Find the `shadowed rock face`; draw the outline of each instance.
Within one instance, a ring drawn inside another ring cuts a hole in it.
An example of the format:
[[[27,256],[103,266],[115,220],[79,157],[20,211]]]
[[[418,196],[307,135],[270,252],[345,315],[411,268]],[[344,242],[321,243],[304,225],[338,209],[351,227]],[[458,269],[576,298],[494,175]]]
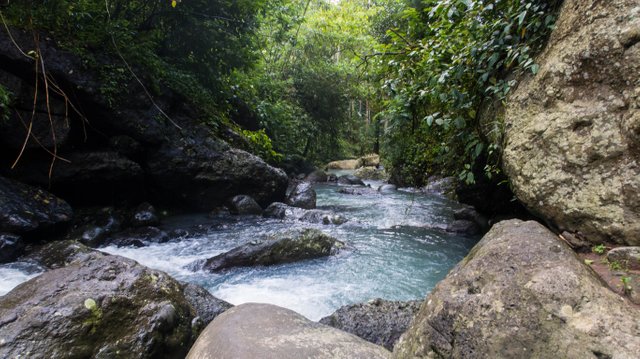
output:
[[[81,260],[59,269],[49,271],[20,285],[0,299],[0,357],[59,358],[113,358],[125,354],[131,358],[183,358],[197,334],[192,327],[195,311],[185,298],[180,284],[165,273],[149,269],[129,259],[93,252]]]
[[[316,209],[316,193],[312,186],[310,182],[300,182],[293,188],[286,201],[290,206],[306,209]]]
[[[267,304],[248,303],[232,308],[215,319],[204,331],[192,348],[187,357],[189,359],[220,358],[251,359],[260,358],[267,359],[312,358],[322,359],[326,358],[345,359],[343,358],[364,359],[388,358],[390,353],[383,348],[367,342],[355,336],[321,324],[313,322],[290,310]]]
[[[561,231],[580,232],[591,242],[612,241],[634,245],[640,244],[640,113],[640,84],[637,77],[640,71],[640,7],[637,0],[566,0],[546,50],[539,58],[540,70],[538,74],[524,80],[509,99],[505,114],[506,144],[503,157],[506,170],[516,195],[529,209],[557,226]]]
[[[0,177],[0,232],[7,232],[20,234],[53,226],[60,223],[68,222],[71,218],[73,214],[71,207],[64,201],[43,190]]]
[[[196,262],[191,266],[196,269],[202,268],[213,272],[233,267],[261,265],[272,265],[328,256],[335,253],[345,245],[341,242],[315,229],[305,229],[303,230],[293,230],[265,237],[239,247],[235,248],[230,251],[209,259],[203,262]]]
[[[81,116],[70,110],[69,118],[59,118],[65,108],[63,98],[52,92],[54,130],[57,134],[57,154],[68,161],[56,161],[52,178],[48,178],[51,157],[42,155],[40,148],[29,143],[23,155],[21,165],[13,172],[7,167],[16,157],[20,143],[0,141],[0,172],[27,183],[51,187],[51,192],[74,204],[112,204],[115,198],[118,202],[138,202],[153,199],[153,203],[190,209],[209,210],[222,204],[229,198],[239,194],[251,195],[261,206],[284,200],[288,179],[283,171],[270,166],[256,156],[230,147],[207,127],[202,119],[206,117],[179,95],[164,87],[154,101],[171,120],[166,119],[134,80],[127,86],[128,91],[114,101],[101,93],[102,82],[98,73],[83,66],[80,58],[57,47],[53,35],[43,33],[37,46],[46,60],[48,73],[88,119],[88,125]],[[34,77],[34,60],[22,55],[6,32],[0,33],[0,79],[17,97],[17,103],[32,103],[32,92],[28,89]],[[45,147],[51,147],[49,121],[48,116],[37,116],[34,135],[40,139]],[[13,39],[23,48],[34,48],[34,33],[11,28]],[[23,127],[13,121],[8,126],[14,130],[9,134],[0,127],[0,139],[10,136],[23,138],[21,132],[13,127]],[[107,64],[114,60],[103,56],[98,59]],[[140,72],[142,79],[148,75]]]
[[[323,318],[318,322],[348,332],[375,344],[383,346],[389,350],[392,350],[395,344],[402,334],[406,331],[414,316],[419,311],[421,301],[411,301],[405,302],[376,299],[369,302],[345,306],[340,308],[335,312],[329,316]]]
[[[605,286],[592,270],[579,260],[567,245],[539,223],[510,220],[496,224],[472,250],[427,297],[411,326],[396,345],[393,353],[396,358],[632,358],[640,352],[640,312]]]

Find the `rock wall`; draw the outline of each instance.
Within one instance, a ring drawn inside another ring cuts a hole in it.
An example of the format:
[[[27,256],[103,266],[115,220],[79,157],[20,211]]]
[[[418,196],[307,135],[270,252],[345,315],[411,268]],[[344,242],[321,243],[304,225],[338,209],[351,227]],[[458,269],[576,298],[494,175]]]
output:
[[[594,358],[635,358],[640,351],[640,312],[624,299],[607,288],[590,268],[579,260],[566,244],[539,223],[511,220],[498,223],[489,232],[428,296],[407,332],[401,337],[394,349],[394,357],[399,358],[565,358],[571,359]]]
[[[253,196],[263,207],[274,201],[283,200],[288,180],[284,172],[270,166],[254,155],[235,149],[216,137],[211,128],[205,125],[207,116],[191,106],[188,99],[162,86],[154,91],[154,105],[141,86],[131,77],[127,84],[108,97],[104,90],[105,80],[95,67],[121,65],[121,60],[108,58],[103,54],[94,54],[99,64],[88,68],[79,57],[57,47],[55,41],[45,34],[41,34],[38,46],[50,79],[49,87],[58,86],[68,96],[69,102],[52,90],[49,94],[49,106],[45,100],[43,80],[39,84],[39,96],[34,107],[34,60],[21,54],[4,29],[0,34],[0,83],[12,92],[14,99],[9,119],[0,123],[0,173],[27,183],[43,186],[72,204],[111,204],[122,201],[136,204],[144,200],[192,209],[209,210],[238,194]],[[13,37],[23,50],[36,48],[33,33],[11,29]],[[158,82],[137,69],[137,75],[147,84]],[[16,168],[9,169],[24,145],[25,150]],[[36,109],[30,138],[25,142],[31,121],[31,111]],[[53,151],[59,156],[51,169]],[[160,107],[168,117],[161,114]]]
[[[510,98],[506,111],[506,133],[507,141],[504,153],[504,163],[517,197],[531,210],[562,230],[580,233],[593,242],[609,240],[621,243],[640,244],[640,5],[637,0],[566,0],[561,10],[556,28],[545,51],[539,58],[540,70],[538,74],[523,81]]]

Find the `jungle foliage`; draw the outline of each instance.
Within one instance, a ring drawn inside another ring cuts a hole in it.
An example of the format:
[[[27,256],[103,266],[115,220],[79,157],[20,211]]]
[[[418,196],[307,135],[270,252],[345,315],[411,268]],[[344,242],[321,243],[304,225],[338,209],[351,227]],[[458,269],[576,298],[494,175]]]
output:
[[[47,30],[62,46],[83,56],[87,66],[97,66],[103,74],[103,94],[117,106],[121,83],[131,76],[122,60],[104,67],[98,56],[106,50],[116,59],[125,59],[144,74],[143,82],[156,94],[169,87],[203,110],[212,126],[230,126],[247,139],[251,151],[276,164],[283,156],[302,156],[316,163],[379,151],[397,182],[419,186],[432,174],[458,175],[462,181],[473,182],[480,176],[493,177],[499,174],[502,126],[498,111],[485,111],[489,108],[498,108],[522,75],[536,75],[539,66],[533,61],[552,29],[561,0],[272,0],[79,0],[25,0],[1,9],[12,26]],[[258,131],[240,128],[229,120],[237,103],[245,103]]]

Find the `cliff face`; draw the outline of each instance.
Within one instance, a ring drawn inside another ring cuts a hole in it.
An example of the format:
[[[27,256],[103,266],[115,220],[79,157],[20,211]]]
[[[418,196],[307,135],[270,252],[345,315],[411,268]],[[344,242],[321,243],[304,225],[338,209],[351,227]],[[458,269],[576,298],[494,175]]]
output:
[[[126,85],[111,89],[113,95],[110,99],[101,90],[105,85],[99,69],[86,66],[78,56],[60,49],[53,39],[43,35],[36,45],[33,33],[12,29],[12,40],[4,29],[0,33],[0,83],[13,94],[14,100],[8,118],[0,120],[0,174],[25,182],[50,188],[52,192],[74,204],[110,204],[116,201],[128,201],[134,204],[144,199],[173,206],[209,210],[238,194],[251,195],[264,207],[274,201],[283,200],[288,180],[283,171],[270,166],[254,155],[233,148],[215,137],[198,110],[191,106],[189,100],[164,88],[156,89],[153,101],[130,73],[124,73]],[[42,71],[34,72],[36,61],[18,51],[18,45],[23,49],[39,48],[40,67],[46,69],[48,82],[43,81]],[[96,56],[104,67],[122,60]],[[17,168],[9,169],[23,148]],[[152,83],[145,73],[138,73],[145,83]],[[52,152],[59,157],[51,169]]]
[[[505,170],[510,178],[517,197],[530,209],[562,230],[580,232],[591,241],[609,240],[629,244],[640,244],[640,4],[635,0],[566,0],[563,6],[555,30],[545,51],[539,58],[540,73],[523,81],[508,101],[505,118],[507,142],[504,153]]]

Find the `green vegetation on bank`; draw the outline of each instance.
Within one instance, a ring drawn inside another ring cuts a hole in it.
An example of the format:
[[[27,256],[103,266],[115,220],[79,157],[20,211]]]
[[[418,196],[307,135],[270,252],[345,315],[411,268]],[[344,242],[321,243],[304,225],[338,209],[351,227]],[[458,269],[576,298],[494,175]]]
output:
[[[560,0],[509,0],[487,1],[459,0],[345,0],[334,2],[323,0],[277,0],[273,1],[189,0],[180,1],[120,0],[35,0],[11,3],[2,10],[10,26],[47,30],[63,47],[82,56],[87,66],[98,69],[103,80],[101,91],[113,106],[119,106],[121,82],[131,80],[128,62],[154,96],[162,93],[163,88],[171,88],[193,104],[212,127],[231,126],[248,140],[250,150],[272,163],[279,163],[284,156],[301,156],[315,163],[380,151],[391,174],[399,182],[420,186],[432,174],[456,175],[465,182],[474,182],[478,175],[493,177],[499,173],[502,141],[501,103],[523,74],[538,72],[533,56],[541,50],[553,25]],[[243,116],[250,118],[251,131],[232,123],[237,106],[247,107]],[[115,61],[106,67],[100,54],[105,50]]]

